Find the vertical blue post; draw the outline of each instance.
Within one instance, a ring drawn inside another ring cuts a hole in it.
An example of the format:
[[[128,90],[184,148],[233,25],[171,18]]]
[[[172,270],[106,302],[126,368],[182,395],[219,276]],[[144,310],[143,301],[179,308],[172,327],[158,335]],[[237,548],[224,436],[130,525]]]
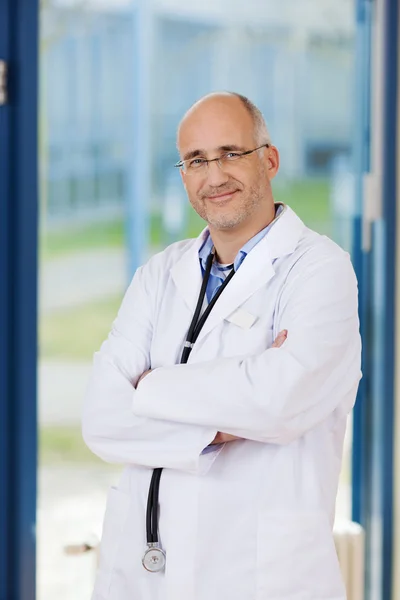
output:
[[[8,227],[10,206],[7,200],[9,196],[10,162],[9,148],[10,142],[10,123],[8,106],[0,106],[0,267],[0,533],[0,600],[6,600],[9,588],[8,581],[8,543],[11,533],[10,523],[8,517],[10,510],[10,500],[6,487],[10,477],[10,463],[9,459],[10,445],[10,434],[8,430],[9,416],[9,406],[7,400],[10,382],[8,351],[10,302],[10,298],[6,286],[10,280],[9,239]],[[0,60],[10,61],[10,47],[11,19],[9,2],[0,1]]]
[[[383,535],[382,545],[383,557],[382,600],[391,598],[394,567],[393,560],[394,479],[394,437],[395,383],[396,366],[395,358],[396,306],[396,266],[395,261],[397,246],[396,234],[397,212],[397,168],[398,154],[397,150],[398,100],[398,64],[399,0],[385,0],[384,42],[385,48],[383,122],[383,171],[382,175],[383,189],[383,216],[385,223],[385,259],[386,273],[384,294],[385,302],[385,317],[382,344],[384,355],[383,373],[382,416],[383,425],[381,438],[384,440],[382,457]]]
[[[133,83],[131,95],[132,108],[132,126],[129,132],[130,137],[129,144],[132,149],[128,168],[127,231],[127,237],[129,257],[129,277],[131,277],[136,269],[147,257],[149,237],[149,213],[151,202],[151,112],[152,106],[151,83],[152,70],[151,66],[153,43],[153,19],[152,2],[148,0],[138,0],[133,15]]]
[[[38,0],[0,0],[0,58],[9,63],[9,101],[0,109],[0,445],[0,600],[35,600],[35,551],[37,428],[36,405],[36,372],[37,342],[36,325],[37,265],[37,151],[38,139],[37,134]]]
[[[356,213],[353,226],[353,245],[352,258],[359,282],[359,306],[361,333],[363,340],[367,339],[368,324],[367,320],[369,296],[368,292],[369,254],[362,251],[363,201],[363,186],[364,174],[370,170],[370,132],[371,38],[372,8],[369,0],[358,0],[356,6],[356,39],[354,77],[354,149],[353,154],[355,182]],[[355,521],[365,525],[367,510],[366,502],[368,493],[367,476],[367,447],[365,443],[367,410],[367,403],[366,384],[370,371],[368,349],[365,344],[363,348],[362,369],[364,376],[360,384],[357,400],[353,415],[352,489],[352,517]]]

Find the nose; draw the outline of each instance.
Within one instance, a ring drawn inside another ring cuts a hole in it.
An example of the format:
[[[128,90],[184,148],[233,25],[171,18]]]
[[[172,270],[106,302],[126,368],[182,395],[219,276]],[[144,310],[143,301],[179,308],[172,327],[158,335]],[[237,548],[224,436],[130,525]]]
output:
[[[224,184],[229,180],[229,176],[220,166],[217,161],[213,161],[208,164],[207,181],[208,185],[212,187],[216,187],[220,186]]]

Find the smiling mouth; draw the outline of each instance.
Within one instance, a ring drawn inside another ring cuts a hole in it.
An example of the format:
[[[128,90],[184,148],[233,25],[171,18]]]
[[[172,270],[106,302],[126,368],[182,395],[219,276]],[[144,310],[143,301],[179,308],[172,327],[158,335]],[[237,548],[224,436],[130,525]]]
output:
[[[212,196],[207,196],[206,199],[212,202],[218,202],[226,200],[228,200],[239,190],[232,190],[234,191],[224,192],[224,193]]]

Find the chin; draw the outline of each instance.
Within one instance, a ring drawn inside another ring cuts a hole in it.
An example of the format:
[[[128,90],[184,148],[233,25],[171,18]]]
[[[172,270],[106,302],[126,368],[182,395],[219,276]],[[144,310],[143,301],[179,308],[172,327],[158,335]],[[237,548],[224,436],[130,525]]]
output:
[[[214,228],[220,230],[229,230],[233,229],[242,223],[243,219],[235,217],[228,217],[224,219],[222,218],[213,218],[207,219],[208,224]]]

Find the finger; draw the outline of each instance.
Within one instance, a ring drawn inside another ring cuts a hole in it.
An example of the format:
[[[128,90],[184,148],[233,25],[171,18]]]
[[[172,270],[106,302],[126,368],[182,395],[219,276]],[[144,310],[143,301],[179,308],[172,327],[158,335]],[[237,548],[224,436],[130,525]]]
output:
[[[287,330],[284,330],[279,333],[272,346],[273,348],[277,348],[281,347],[287,338],[287,334],[288,334]]]
[[[283,343],[287,338],[287,334],[288,334],[287,330],[282,330],[278,335],[275,341],[277,343],[280,345],[284,344]]]
[[[234,435],[221,432],[219,435],[220,435],[219,441],[224,443],[229,442],[231,442],[242,438],[240,438]]]
[[[151,373],[151,369],[150,369],[146,371],[139,377],[139,378],[137,382],[136,387],[137,387],[142,380],[150,373]]]
[[[222,433],[218,432],[212,442],[210,442],[210,445],[218,444],[221,443],[221,434]]]

